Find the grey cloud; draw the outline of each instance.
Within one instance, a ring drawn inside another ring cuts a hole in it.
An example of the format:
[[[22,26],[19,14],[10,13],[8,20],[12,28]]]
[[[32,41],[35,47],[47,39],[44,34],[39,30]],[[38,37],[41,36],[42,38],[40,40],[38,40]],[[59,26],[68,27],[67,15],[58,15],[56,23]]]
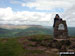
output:
[[[64,12],[63,17],[64,18],[65,18],[69,26],[75,26],[75,3],[74,5]]]

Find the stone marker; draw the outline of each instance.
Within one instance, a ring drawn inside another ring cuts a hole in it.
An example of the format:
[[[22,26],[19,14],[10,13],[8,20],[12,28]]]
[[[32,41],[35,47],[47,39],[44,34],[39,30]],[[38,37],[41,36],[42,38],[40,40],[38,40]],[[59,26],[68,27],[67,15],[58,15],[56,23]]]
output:
[[[62,23],[60,25],[59,23],[58,30],[65,30],[64,26]]]
[[[67,39],[68,37],[68,31],[66,21],[62,20],[63,21],[58,20],[60,21],[56,21],[54,29],[54,38],[59,39]]]

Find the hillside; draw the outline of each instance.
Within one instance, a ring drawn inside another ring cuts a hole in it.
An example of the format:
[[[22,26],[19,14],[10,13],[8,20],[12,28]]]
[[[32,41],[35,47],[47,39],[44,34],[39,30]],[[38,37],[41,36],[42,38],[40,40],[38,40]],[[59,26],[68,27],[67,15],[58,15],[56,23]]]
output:
[[[48,34],[46,35],[52,34],[52,30],[51,32],[50,29],[48,29],[41,27],[30,27],[26,29],[6,29],[0,28],[0,37],[12,37],[10,36],[15,37],[26,36],[39,34],[46,34],[44,35]]]
[[[3,24],[5,25],[0,25],[0,28],[11,29],[25,29],[31,27],[30,25],[15,25]]]
[[[0,56],[58,56],[58,54],[56,54],[58,50],[57,51],[49,51],[49,50],[53,50],[47,47],[46,45],[44,47],[43,44],[46,44],[46,43],[42,43],[43,40],[45,39],[47,39],[51,41],[50,39],[51,39],[51,36],[50,35],[33,35],[33,36],[28,36],[28,37],[19,37],[19,38],[0,38]],[[41,41],[41,42],[40,41]],[[39,43],[40,42],[40,43]],[[47,42],[48,43],[48,42]]]
[[[0,37],[5,37],[5,38],[13,36],[12,37],[16,34],[16,33],[22,31],[18,29],[11,29],[13,30],[7,29],[0,28]]]
[[[19,25],[19,28],[14,28],[16,27],[15,25],[13,29],[10,25],[10,27],[11,29],[4,28],[0,28],[0,37],[6,37],[4,38],[10,37],[14,37],[27,36],[39,34],[49,35],[53,35],[53,28],[52,27],[44,26],[36,26],[38,25],[35,26],[31,25],[33,26],[29,26],[28,28],[21,28]],[[69,36],[75,36],[75,27],[69,27],[68,30]]]
[[[50,35],[52,35],[52,31],[49,29],[36,27],[32,27],[25,29],[15,35],[18,36],[26,36],[39,34]]]
[[[62,49],[63,44],[65,44],[67,49],[65,50],[70,51],[74,51],[75,49],[75,44],[74,46],[75,40],[75,38],[71,38],[69,42],[69,40],[66,40],[66,42],[62,40],[62,41],[59,42],[59,41],[52,39],[54,38],[50,35],[43,35],[39,34],[37,35],[28,36],[24,37],[12,38],[0,38],[0,56],[59,56],[59,55],[58,51],[59,53]],[[70,42],[71,41],[73,42]]]
[[[70,36],[75,36],[75,27],[69,27],[68,30]]]

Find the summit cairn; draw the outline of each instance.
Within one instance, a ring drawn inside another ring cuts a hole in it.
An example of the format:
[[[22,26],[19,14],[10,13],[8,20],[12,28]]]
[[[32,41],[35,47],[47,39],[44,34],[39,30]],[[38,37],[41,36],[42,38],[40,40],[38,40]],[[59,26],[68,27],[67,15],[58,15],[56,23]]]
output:
[[[54,32],[54,38],[63,39],[69,38],[68,37],[68,32],[67,28],[66,21],[62,20],[63,21],[57,21],[55,25]]]
[[[59,17],[59,15],[57,13],[54,19],[54,25],[53,25],[53,28],[54,28],[54,40],[56,40],[58,43],[62,44],[60,49],[59,49],[62,53],[63,51],[65,52],[65,51],[67,51],[67,44],[64,44],[67,43],[68,41],[70,42],[69,40],[69,37],[68,37],[68,28],[67,28],[67,25],[65,20],[62,20],[62,18]],[[63,44],[62,43],[63,43]]]
[[[54,20],[54,26],[53,24],[54,30],[54,39],[62,39],[66,40],[68,37],[68,31],[66,21],[61,19],[61,17],[60,19],[58,14],[56,14],[56,16]]]

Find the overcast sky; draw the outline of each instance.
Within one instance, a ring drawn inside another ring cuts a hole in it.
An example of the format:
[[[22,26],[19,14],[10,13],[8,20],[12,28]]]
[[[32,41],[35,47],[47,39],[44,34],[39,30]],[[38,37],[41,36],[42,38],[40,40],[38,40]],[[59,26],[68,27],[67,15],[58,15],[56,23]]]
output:
[[[52,26],[53,24],[53,20],[55,16],[55,15],[57,12],[60,16],[61,17],[65,20],[67,21],[67,25],[70,26],[75,27],[75,0],[0,0],[0,24],[30,24],[45,25]],[[26,20],[28,21],[23,21]]]

